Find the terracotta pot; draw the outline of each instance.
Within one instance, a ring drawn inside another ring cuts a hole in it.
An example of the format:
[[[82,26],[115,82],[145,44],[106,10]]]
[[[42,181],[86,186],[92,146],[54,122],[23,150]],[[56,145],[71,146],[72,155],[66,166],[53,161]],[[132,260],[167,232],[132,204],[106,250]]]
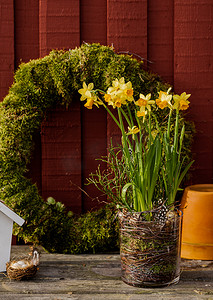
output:
[[[209,260],[213,260],[213,184],[201,184],[197,185],[193,185],[186,188],[183,195],[181,203],[181,209],[183,212],[183,220],[181,254],[181,258],[194,259]]]

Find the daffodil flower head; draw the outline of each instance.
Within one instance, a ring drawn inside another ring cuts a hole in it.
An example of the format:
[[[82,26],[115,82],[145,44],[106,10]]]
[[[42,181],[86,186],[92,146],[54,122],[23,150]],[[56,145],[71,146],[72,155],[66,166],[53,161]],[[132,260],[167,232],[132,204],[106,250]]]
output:
[[[139,112],[138,110],[136,114],[138,118],[142,118],[141,117],[143,118],[143,122],[144,122],[147,114],[147,110],[146,110],[145,106],[144,106],[140,107],[140,108]]]
[[[100,101],[98,97],[97,98],[96,94],[93,94],[91,98],[87,98],[87,101],[85,105],[84,106],[89,109],[92,109],[94,104],[95,106],[99,107],[99,105],[102,105],[102,101]]]
[[[118,80],[117,78],[113,81],[112,82],[112,86],[109,87],[107,91],[107,94],[104,96],[105,100],[108,104],[113,106],[113,108],[120,107],[122,106],[120,105],[126,105],[128,100],[130,102],[134,100],[133,97],[133,91],[132,84],[130,81],[126,83],[124,77],[123,77]]]
[[[104,95],[104,99],[108,104],[109,105],[113,106],[113,108],[120,107],[121,107],[121,99],[118,97],[117,97],[115,93],[108,94],[112,91],[110,90],[109,89],[111,88],[108,89],[107,94]]]
[[[134,100],[133,97],[133,91],[132,84],[130,81],[126,83],[123,87],[123,91],[125,96],[123,97],[126,97],[126,100],[129,100],[127,101],[132,102]]]
[[[126,97],[132,97],[133,95],[133,89],[132,88],[130,89],[126,88],[128,89],[125,89],[124,93],[128,96]]]
[[[81,95],[81,96],[80,100],[83,101],[87,99],[92,98],[92,93],[91,93],[94,87],[94,84],[93,83],[89,83],[87,87],[87,85],[84,81],[83,84],[83,88],[78,90],[78,91]]]
[[[117,107],[121,107],[122,102],[120,98],[116,98],[116,99],[114,103],[115,106]]]
[[[138,112],[137,110],[137,117],[146,117],[144,116],[148,113],[147,112],[146,110],[142,108],[142,111],[141,108]]]
[[[88,100],[87,101],[84,106],[89,109],[92,109],[94,104],[95,105],[98,107],[103,104],[103,101],[97,96],[95,91],[93,90],[94,86],[94,84],[93,83],[89,83],[87,87],[87,85],[84,81],[83,84],[83,88],[78,90],[78,91],[81,95],[80,101]]]
[[[91,109],[92,109],[94,102],[95,101],[91,98],[87,99],[87,101],[84,105],[86,108]]]
[[[134,140],[134,135],[138,133],[139,131],[140,133],[140,129],[136,126],[131,127],[133,128],[128,127],[128,131],[127,135],[132,135],[132,136]]]
[[[134,103],[141,108],[139,109],[141,110],[137,111],[137,117],[143,117],[143,122],[145,119],[145,117],[147,113],[147,111],[151,111],[151,105],[155,104],[155,101],[153,100],[151,100],[151,93],[147,94],[146,96],[142,94],[140,94],[140,96],[139,100]]]
[[[184,92],[180,95],[174,95],[173,97],[174,101],[173,108],[179,110],[184,110],[188,109],[190,101],[189,103],[188,98],[192,95],[190,94],[186,94],[186,92]]]
[[[112,80],[112,86],[117,88],[121,88],[122,85],[125,84],[125,80],[123,76],[122,79],[121,77],[118,81],[117,77],[113,82]]]
[[[106,102],[110,102],[111,99],[111,95],[110,94],[106,94],[105,93],[104,98]]]
[[[172,108],[171,99],[172,101],[172,95],[169,94],[169,93],[171,89],[170,87],[167,92],[160,91],[158,94],[159,94],[158,100],[157,98],[156,100],[156,104],[157,104],[159,108],[163,109],[167,107]]]
[[[116,79],[112,81],[112,86],[107,90],[109,91],[110,89],[112,93],[113,90],[115,92],[121,89],[122,89],[123,85],[125,84],[125,80],[124,77],[120,78],[119,81],[116,77]]]
[[[140,98],[139,97],[138,101],[135,102],[136,105],[141,107],[145,107],[146,106],[148,101],[146,99]]]

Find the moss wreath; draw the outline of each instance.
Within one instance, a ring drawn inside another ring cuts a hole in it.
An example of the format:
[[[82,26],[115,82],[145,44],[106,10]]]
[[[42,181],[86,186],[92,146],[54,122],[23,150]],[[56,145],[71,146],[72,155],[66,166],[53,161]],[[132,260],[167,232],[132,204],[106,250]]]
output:
[[[115,249],[118,245],[118,231],[117,224],[114,220],[115,211],[109,205],[95,212],[89,212],[79,217],[66,212],[64,205],[52,199],[44,201],[40,195],[36,185],[32,184],[31,180],[25,177],[30,160],[33,144],[33,135],[39,129],[47,111],[56,105],[69,105],[84,81],[93,83],[101,89],[106,90],[114,78],[125,77],[125,80],[133,82],[136,98],[140,91],[145,94],[150,92],[155,93],[161,89],[165,90],[169,87],[157,76],[142,69],[142,61],[138,61],[131,56],[115,53],[113,48],[96,44],[83,44],[81,47],[67,51],[53,51],[46,57],[21,64],[15,74],[13,83],[8,94],[0,105],[0,199],[4,200],[13,210],[25,219],[23,227],[14,226],[14,234],[28,242],[40,244],[48,251],[52,252],[71,253],[95,252]]]

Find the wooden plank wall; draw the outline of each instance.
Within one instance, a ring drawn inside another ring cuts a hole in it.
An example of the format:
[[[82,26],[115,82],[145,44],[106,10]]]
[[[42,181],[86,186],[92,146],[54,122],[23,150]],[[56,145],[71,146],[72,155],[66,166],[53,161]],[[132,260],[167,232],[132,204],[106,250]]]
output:
[[[203,183],[213,183],[213,34],[213,5],[212,0],[83,0],[27,0],[0,0],[0,96],[2,100],[13,80],[13,73],[21,61],[26,62],[32,59],[45,56],[53,49],[69,49],[78,46],[83,42],[98,42],[105,45],[113,45],[116,51],[134,53],[144,58],[144,64],[147,69],[160,74],[164,80],[173,84],[176,92],[185,91],[192,94],[190,111],[187,118],[195,122],[197,132],[193,146],[193,154],[196,160],[190,184]],[[120,138],[118,132],[114,124],[104,111],[96,109],[89,111],[81,107],[77,98],[68,110],[60,108],[50,111],[42,127],[41,133],[35,134],[36,147],[32,157],[29,175],[36,182],[44,198],[51,196],[57,200],[65,203],[68,208],[76,212],[84,212],[99,204],[84,196],[77,186],[81,186],[94,198],[97,194],[94,188],[84,186],[85,179],[91,171],[95,170],[97,166],[96,158],[106,154],[106,148],[112,136],[118,143]]]
[[[192,94],[190,113],[187,117],[194,121],[196,126],[196,133],[193,150],[195,162],[192,182],[199,183],[213,183],[213,2],[210,0],[206,0],[194,1],[196,0],[186,1],[176,0],[174,10],[175,13],[174,18],[174,88],[179,92],[186,90]]]
[[[15,57],[14,48],[14,7],[13,0],[1,0],[0,3],[0,94],[1,98],[6,95],[9,87],[13,83],[14,61],[14,55]]]

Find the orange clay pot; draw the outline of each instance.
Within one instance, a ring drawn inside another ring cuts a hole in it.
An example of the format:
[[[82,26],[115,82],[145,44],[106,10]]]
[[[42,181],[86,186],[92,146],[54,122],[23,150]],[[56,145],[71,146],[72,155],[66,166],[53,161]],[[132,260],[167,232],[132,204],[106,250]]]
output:
[[[213,184],[201,184],[199,185],[193,185],[186,188],[183,195],[180,208],[183,212],[182,234],[181,257],[189,259],[213,260]]]

